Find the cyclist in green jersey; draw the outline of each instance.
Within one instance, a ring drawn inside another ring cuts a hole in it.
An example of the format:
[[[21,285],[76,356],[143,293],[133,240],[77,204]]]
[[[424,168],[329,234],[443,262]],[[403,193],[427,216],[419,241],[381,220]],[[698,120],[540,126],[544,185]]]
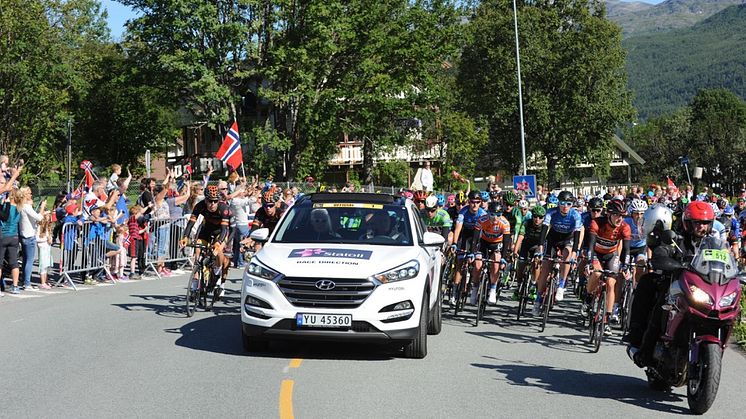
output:
[[[534,255],[539,253],[539,248],[541,244],[541,235],[542,225],[547,211],[544,207],[537,205],[530,212],[532,218],[526,218],[526,222],[522,223],[514,249],[514,255],[519,257],[518,267],[516,277],[519,284],[523,282],[524,272],[528,263]],[[534,273],[534,278],[538,278],[539,272],[539,266],[537,263],[537,268]]]
[[[453,223],[447,211],[441,208],[438,208],[438,200],[436,196],[428,196],[424,202],[424,208],[421,212],[421,218],[428,231],[443,235],[447,246],[451,245],[453,237],[453,233],[451,228]]]

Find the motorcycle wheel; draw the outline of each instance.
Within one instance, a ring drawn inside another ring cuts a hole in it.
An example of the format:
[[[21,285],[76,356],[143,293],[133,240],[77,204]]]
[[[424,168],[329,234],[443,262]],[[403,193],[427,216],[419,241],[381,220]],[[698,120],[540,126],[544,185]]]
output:
[[[699,358],[696,365],[690,365],[690,375],[687,386],[687,399],[689,407],[694,414],[703,414],[708,411],[714,401],[717,394],[721,372],[722,351],[718,343],[702,343],[699,349]]]

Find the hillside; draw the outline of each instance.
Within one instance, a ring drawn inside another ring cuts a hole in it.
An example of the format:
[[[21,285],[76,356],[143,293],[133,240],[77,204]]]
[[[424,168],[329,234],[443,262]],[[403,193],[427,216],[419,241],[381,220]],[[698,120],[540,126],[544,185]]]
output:
[[[746,4],[746,0],[668,0],[656,5],[636,2],[628,3],[617,0],[607,0],[607,14],[609,19],[619,24],[622,28],[625,37],[636,36],[667,31],[673,29],[689,27],[715,14],[732,5]]]
[[[686,104],[701,88],[726,88],[746,99],[746,21],[746,4],[730,7],[688,28],[677,29],[662,33],[632,37],[624,40],[623,45],[628,52],[627,62],[628,84],[636,96],[634,103],[642,119],[671,111]]]

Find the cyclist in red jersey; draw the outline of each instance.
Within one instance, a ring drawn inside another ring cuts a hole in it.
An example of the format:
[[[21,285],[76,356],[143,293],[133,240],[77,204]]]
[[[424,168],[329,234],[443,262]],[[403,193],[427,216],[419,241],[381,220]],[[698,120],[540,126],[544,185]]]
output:
[[[472,281],[476,286],[479,280],[479,272],[482,267],[482,258],[488,258],[492,256],[492,261],[500,263],[490,265],[490,290],[488,296],[488,302],[496,305],[496,292],[498,273],[505,264],[505,260],[511,249],[512,239],[510,225],[507,219],[502,215],[503,209],[501,203],[492,201],[488,205],[487,214],[479,218],[474,227],[475,231],[472,246],[476,253],[476,259],[472,275]],[[475,301],[478,285],[471,289]]]
[[[609,270],[617,273],[626,266],[632,235],[630,226],[624,222],[625,206],[621,199],[613,199],[607,204],[605,216],[593,219],[590,226],[589,255],[594,270]],[[622,281],[618,281],[613,277],[609,277],[607,283],[607,302],[606,313],[607,319],[611,317],[617,304],[616,300],[617,290],[617,285],[621,285]],[[583,309],[584,314],[598,285],[601,274],[594,271],[589,277],[587,286],[588,295]],[[612,334],[611,328],[607,322],[603,335],[608,336]],[[618,255],[621,246],[621,257]]]

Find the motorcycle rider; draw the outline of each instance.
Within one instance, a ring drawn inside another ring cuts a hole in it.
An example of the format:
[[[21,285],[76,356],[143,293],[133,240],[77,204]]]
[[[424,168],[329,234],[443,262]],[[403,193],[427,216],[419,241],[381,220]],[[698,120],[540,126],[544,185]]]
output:
[[[702,238],[712,234],[712,229],[715,216],[713,209],[707,202],[693,201],[687,205],[683,212],[680,231],[673,230],[675,235],[669,232],[672,222],[671,210],[661,205],[655,205],[646,211],[643,226],[647,233],[647,243],[652,252],[651,264],[653,271],[642,276],[637,286],[631,309],[629,334],[624,338],[628,343],[627,353],[638,366],[643,367],[649,362],[657,338],[660,333],[660,321],[663,311],[660,305],[670,283],[669,278],[672,272],[663,270],[665,260],[671,258],[683,263],[690,262]],[[666,244],[664,238],[674,236],[673,244]]]

